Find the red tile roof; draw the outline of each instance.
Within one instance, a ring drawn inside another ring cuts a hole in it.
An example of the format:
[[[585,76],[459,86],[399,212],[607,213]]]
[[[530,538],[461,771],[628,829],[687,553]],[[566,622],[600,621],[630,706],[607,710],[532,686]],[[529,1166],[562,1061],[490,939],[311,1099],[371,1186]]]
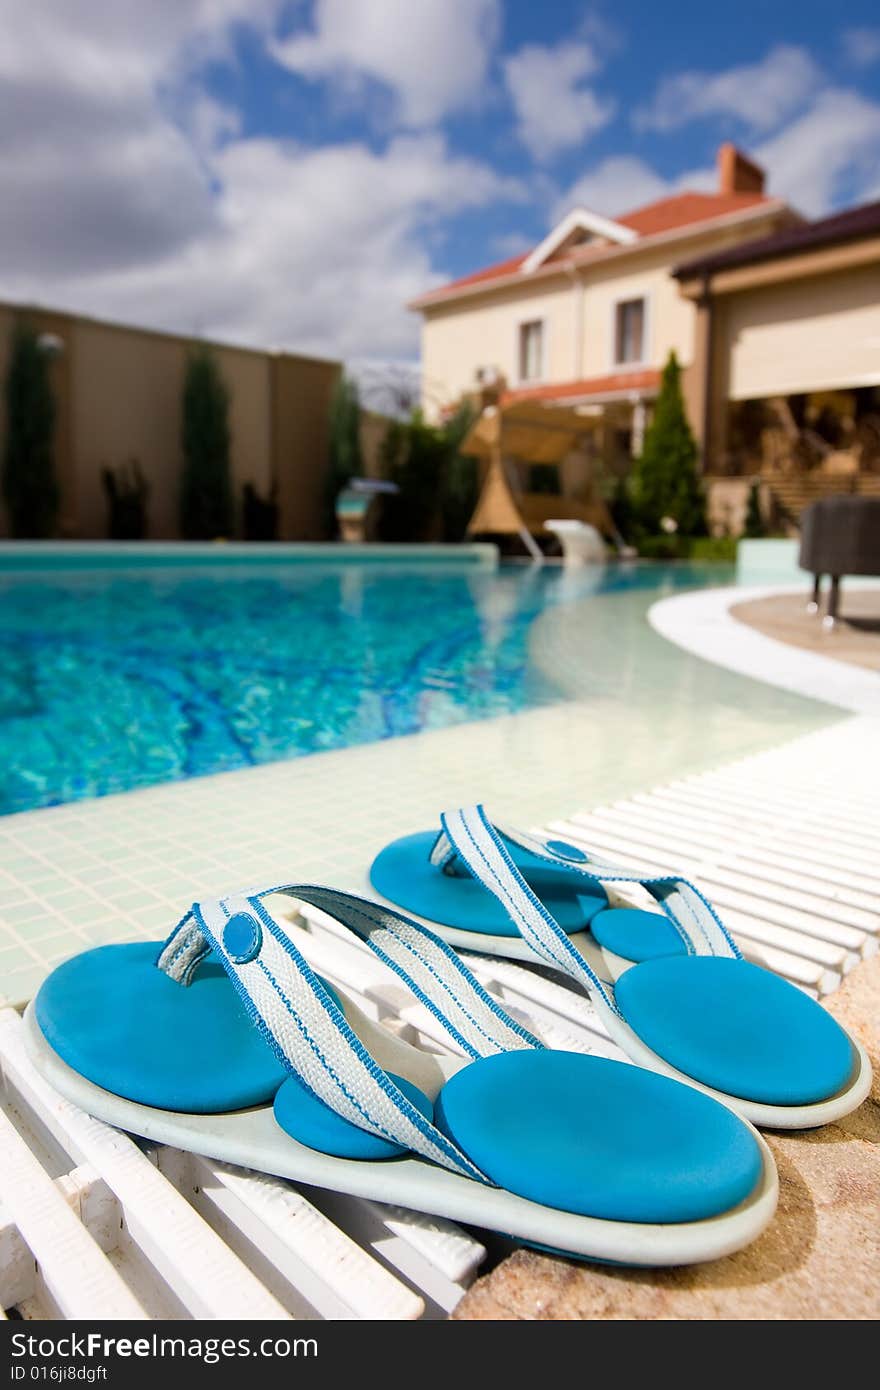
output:
[[[709,194],[685,192],[643,206],[613,220],[635,231],[641,239],[742,211],[773,200],[762,194]],[[414,301],[415,306],[453,295],[461,290],[515,273],[530,253],[526,252],[483,268],[427,292]],[[554,264],[570,263],[596,254],[596,247],[589,247],[572,256],[561,255]]]
[[[712,194],[684,192],[651,203],[615,219],[638,233],[641,237],[654,235],[715,218],[733,214],[769,201],[767,195],[756,193]]]
[[[445,285],[439,286],[436,292],[445,292],[449,290],[461,288],[485,280],[491,279],[511,273],[518,269],[529,254],[528,250],[518,255],[478,270]]]
[[[562,400],[592,396],[599,397],[631,391],[654,392],[660,387],[661,371],[653,369],[646,369],[559,383],[545,383],[508,390],[502,397],[501,405],[526,400]]]

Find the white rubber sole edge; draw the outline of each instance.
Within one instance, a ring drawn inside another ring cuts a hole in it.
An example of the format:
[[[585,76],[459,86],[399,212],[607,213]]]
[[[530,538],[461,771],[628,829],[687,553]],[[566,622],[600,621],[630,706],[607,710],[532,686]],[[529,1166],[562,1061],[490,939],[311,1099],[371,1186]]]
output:
[[[223,1115],[190,1115],[159,1110],[119,1098],[88,1081],[66,1065],[44,1039],[30,1004],[24,1018],[26,1051],[35,1068],[62,1096],[88,1113],[120,1129],[188,1151],[310,1185],[425,1212],[473,1226],[486,1228],[583,1258],[644,1267],[678,1266],[705,1262],[731,1254],[752,1242],[771,1222],[778,1201],[778,1180],[774,1160],[764,1140],[755,1132],[762,1159],[762,1176],[751,1197],[728,1213],[702,1221],[683,1224],[655,1225],[610,1221],[562,1212],[475,1182],[415,1158],[370,1162],[333,1158],[299,1144],[276,1126],[270,1106]]]
[[[622,1019],[604,1006],[600,997],[590,997],[611,1037],[636,1064],[683,1082],[724,1103],[753,1125],[768,1129],[795,1130],[817,1128],[838,1120],[855,1110],[869,1095],[872,1083],[872,1068],[865,1049],[847,1033],[855,1058],[854,1069],[849,1081],[841,1091],[824,1101],[810,1105],[782,1106],[759,1103],[724,1093],[702,1084],[676,1069],[652,1051]],[[546,965],[522,939],[501,937],[450,928],[424,918],[416,918],[454,947],[486,955],[514,959],[534,965]],[[588,933],[571,933],[571,940],[601,977],[615,981],[631,963],[600,949]]]

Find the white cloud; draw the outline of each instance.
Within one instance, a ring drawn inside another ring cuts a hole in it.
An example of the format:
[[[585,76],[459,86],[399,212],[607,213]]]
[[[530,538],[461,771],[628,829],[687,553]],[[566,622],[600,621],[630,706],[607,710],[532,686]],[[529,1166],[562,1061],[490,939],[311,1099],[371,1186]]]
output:
[[[612,216],[626,212],[655,199],[665,196],[673,190],[671,184],[642,160],[633,156],[618,156],[605,159],[577,180],[556,202],[552,216],[554,223],[562,219],[572,208],[580,206],[601,214]]]
[[[264,345],[278,345],[333,356],[404,356],[415,349],[416,325],[404,306],[416,293],[441,280],[424,245],[424,228],[440,218],[502,198],[521,198],[520,185],[500,178],[481,162],[451,156],[439,135],[398,136],[381,155],[358,143],[312,150],[267,140],[234,140],[217,152],[210,167],[220,186],[212,222],[202,233],[161,261],[79,273],[17,277],[3,288],[95,314]]]
[[[240,135],[242,123],[240,112],[203,93],[186,103],[181,119],[194,148],[206,158],[226,141]]]
[[[880,28],[856,27],[844,31],[841,38],[842,47],[845,60],[856,67],[863,68],[871,66],[880,60]]]
[[[31,300],[125,321],[337,356],[404,356],[415,352],[417,324],[403,306],[415,293],[443,279],[428,248],[446,217],[499,200],[523,197],[517,181],[500,177],[480,160],[454,156],[439,135],[398,137],[378,152],[358,143],[310,149],[297,142],[241,138],[238,112],[218,104],[199,85],[192,68],[206,54],[230,56],[230,25],[257,16],[266,36],[276,6],[251,0],[154,0],[148,8],[131,0],[98,0],[73,16],[65,0],[47,0],[7,30],[15,39],[0,47],[0,184],[5,192],[0,200],[0,298]],[[13,0],[0,0],[1,23]]]
[[[822,93],[810,110],[756,150],[755,157],[768,169],[770,190],[791,202],[802,211],[813,216],[824,214],[838,201],[855,202],[870,198],[880,179],[880,105],[848,90],[829,90]]]
[[[210,228],[214,217],[208,178],[171,112],[185,112],[190,98],[186,77],[191,63],[221,52],[233,22],[266,24],[276,6],[263,0],[154,0],[149,7],[131,0],[92,0],[87,12],[62,0],[45,0],[38,6],[18,6],[14,0],[0,0],[0,124],[4,135],[0,150],[0,229],[5,265],[20,273],[76,271],[149,262],[170,254]]]
[[[534,239],[521,232],[512,231],[496,235],[491,242],[491,251],[500,258],[504,260],[523,255],[534,247]]]
[[[448,114],[475,104],[485,90],[489,58],[497,33],[500,14],[499,0],[355,0],[316,0],[314,32],[298,33],[272,44],[274,57],[290,70],[310,79],[330,79],[356,86],[368,78],[383,84],[393,95],[398,120],[408,127],[432,126]]]
[[[671,131],[693,120],[711,117],[734,117],[752,131],[769,131],[806,104],[822,81],[820,70],[804,48],[784,44],[773,47],[760,62],[716,72],[687,71],[662,80],[651,105],[636,113],[636,125],[641,128]]]
[[[880,105],[853,91],[830,89],[820,93],[810,108],[752,151],[755,158],[767,171],[769,193],[784,199],[810,217],[821,216],[842,203],[853,204],[880,196]],[[640,158],[625,156],[606,159],[587,172],[556,201],[552,214],[554,224],[578,204],[613,217],[647,202],[684,190],[711,191],[716,187],[716,172],[709,169],[694,169],[667,180]]]
[[[584,81],[595,73],[598,65],[593,49],[586,42],[566,42],[550,47],[528,44],[504,62],[505,81],[517,116],[517,133],[522,143],[537,160],[544,160],[585,141],[611,119],[614,109],[613,103],[600,99]]]

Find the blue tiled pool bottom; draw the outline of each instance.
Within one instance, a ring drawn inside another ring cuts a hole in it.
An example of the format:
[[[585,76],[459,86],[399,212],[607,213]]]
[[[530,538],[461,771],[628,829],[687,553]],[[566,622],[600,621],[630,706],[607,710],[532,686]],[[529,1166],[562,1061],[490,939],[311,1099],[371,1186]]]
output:
[[[577,643],[596,642],[594,670],[606,696],[611,663],[632,663],[640,644],[660,643],[640,616],[660,591],[727,581],[731,573],[719,567],[616,567],[577,574],[515,566],[495,571],[391,570],[363,564],[331,569],[289,566],[188,571],[8,574],[0,578],[0,812],[10,812],[313,753],[511,713],[570,698],[574,692],[529,658],[529,633],[536,619],[557,605],[579,605],[589,595],[602,609],[612,593],[641,619],[628,625],[622,651],[616,621],[598,622],[593,635],[580,617]],[[590,700],[593,677],[586,676],[574,696]]]

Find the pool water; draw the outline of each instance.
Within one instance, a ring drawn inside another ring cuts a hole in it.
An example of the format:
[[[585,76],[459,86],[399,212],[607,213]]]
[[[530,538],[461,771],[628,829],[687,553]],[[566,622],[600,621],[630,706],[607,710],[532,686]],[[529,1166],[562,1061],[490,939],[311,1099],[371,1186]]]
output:
[[[33,572],[0,576],[0,812],[7,813],[496,717],[564,701],[607,701],[647,695],[682,729],[722,693],[732,708],[746,687],[765,721],[781,721],[806,702],[707,666],[671,647],[649,629],[644,613],[656,597],[680,589],[733,581],[733,571],[720,566],[617,566],[574,573],[548,567],[502,566],[500,570],[398,569],[350,563],[338,568],[288,565],[164,571]],[[562,634],[563,659],[545,636]]]

